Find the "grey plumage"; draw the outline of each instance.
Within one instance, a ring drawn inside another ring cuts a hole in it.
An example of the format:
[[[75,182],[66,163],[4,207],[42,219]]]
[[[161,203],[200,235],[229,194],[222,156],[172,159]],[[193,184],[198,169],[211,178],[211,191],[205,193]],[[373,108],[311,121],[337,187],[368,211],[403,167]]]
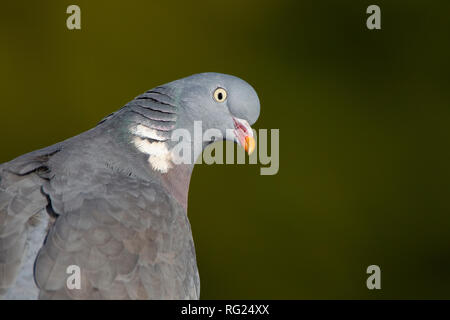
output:
[[[231,76],[213,73],[207,73],[184,78],[150,90],[136,98],[121,109],[102,120],[95,128],[60,143],[22,156],[0,166],[0,294],[3,298],[82,299],[199,299],[200,285],[192,236],[186,212],[188,187],[193,165],[174,165],[158,168],[160,159],[150,162],[152,154],[143,152],[136,141],[150,144],[161,143],[170,148],[174,144],[170,139],[172,129],[183,128],[192,131],[192,121],[202,120],[205,126],[224,130],[233,128],[233,116],[239,116],[251,123],[255,122],[259,114],[259,101],[252,87],[242,80]],[[71,265],[79,266],[81,271],[81,290],[69,289],[66,284],[67,268]],[[216,87],[227,87],[230,99],[220,105],[210,97]],[[146,136],[139,132],[144,127]]]

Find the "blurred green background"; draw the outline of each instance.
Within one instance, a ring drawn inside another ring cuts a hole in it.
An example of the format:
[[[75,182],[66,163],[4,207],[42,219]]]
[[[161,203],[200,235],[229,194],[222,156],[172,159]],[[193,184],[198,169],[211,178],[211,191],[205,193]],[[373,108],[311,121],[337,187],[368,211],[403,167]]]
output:
[[[340,298],[345,299],[450,298],[450,76],[450,1],[444,1],[237,1],[137,1],[76,0],[72,1],[3,1],[0,13],[0,163],[30,151],[50,145],[93,127],[104,116],[119,108],[137,95],[153,87],[194,73],[212,71],[232,74],[243,78],[255,87],[261,99],[261,116],[254,128],[280,128],[280,170],[276,176],[260,176],[258,165],[196,165],[191,183],[188,211],[193,230],[201,279],[201,298],[269,299]],[[66,28],[66,9],[71,3],[81,6],[82,30],[73,32]],[[382,30],[371,31],[366,28],[366,6],[375,3],[381,7]],[[366,267],[372,264],[380,265],[382,290],[366,289]]]

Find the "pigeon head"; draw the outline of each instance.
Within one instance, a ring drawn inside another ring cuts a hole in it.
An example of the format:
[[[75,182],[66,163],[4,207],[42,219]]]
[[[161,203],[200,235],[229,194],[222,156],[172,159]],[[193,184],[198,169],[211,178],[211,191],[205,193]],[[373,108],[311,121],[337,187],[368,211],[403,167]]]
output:
[[[164,173],[173,167],[174,151],[175,145],[180,142],[173,139],[174,130],[180,129],[188,132],[190,138],[185,141],[193,151],[189,159],[193,164],[205,146],[219,139],[225,139],[234,141],[241,145],[249,154],[255,149],[255,142],[251,125],[257,121],[260,111],[260,103],[256,92],[248,83],[241,79],[230,75],[215,73],[200,73],[156,87],[139,96],[127,105],[126,111],[131,111],[132,125],[129,130],[132,134],[132,141],[139,150],[149,155],[149,160],[154,170]],[[196,128],[200,123],[202,133],[212,129],[217,133],[212,134],[210,139],[202,139],[200,148],[195,148]]]
[[[194,121],[201,121],[203,130],[216,129],[220,131],[222,137],[229,140],[233,140],[243,146],[247,152],[251,153],[254,149],[255,143],[250,125],[256,122],[259,116],[260,110],[260,105],[257,93],[248,83],[241,79],[230,75],[215,73],[201,73],[169,83],[167,86],[172,86],[178,90],[180,113],[179,123],[181,127],[191,128]],[[215,138],[204,142],[206,144],[214,142]],[[227,135],[227,130],[233,133]]]

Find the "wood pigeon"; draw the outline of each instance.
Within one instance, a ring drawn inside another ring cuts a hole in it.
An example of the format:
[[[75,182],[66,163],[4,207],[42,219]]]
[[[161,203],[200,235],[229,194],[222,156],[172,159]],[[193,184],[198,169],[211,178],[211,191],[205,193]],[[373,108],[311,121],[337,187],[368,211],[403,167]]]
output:
[[[149,90],[102,120],[96,127],[55,145],[23,155],[9,162],[0,165],[0,298],[8,299],[199,299],[200,285],[194,245],[187,213],[187,196],[194,162],[180,163],[174,160],[173,148],[178,144],[171,137],[178,128],[194,136],[194,121],[201,121],[203,130],[211,128],[220,130],[224,138],[236,141],[250,153],[254,146],[253,132],[250,126],[258,119],[260,108],[259,99],[254,89],[245,81],[234,76],[216,73],[204,73],[193,75]],[[192,148],[192,160],[196,159],[212,140],[204,141],[195,151],[194,140],[186,140]],[[226,136],[226,130],[233,130],[233,137]],[[78,280],[68,279],[78,273]]]

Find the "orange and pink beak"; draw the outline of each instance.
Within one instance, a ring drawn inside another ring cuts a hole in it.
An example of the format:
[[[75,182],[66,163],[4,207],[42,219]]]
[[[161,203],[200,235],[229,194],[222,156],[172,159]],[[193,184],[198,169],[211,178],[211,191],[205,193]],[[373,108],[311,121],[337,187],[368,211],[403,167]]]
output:
[[[253,131],[248,122],[245,120],[233,117],[234,124],[235,130],[234,128],[234,133],[238,141],[245,150],[249,155],[254,151],[256,143],[254,138]]]

